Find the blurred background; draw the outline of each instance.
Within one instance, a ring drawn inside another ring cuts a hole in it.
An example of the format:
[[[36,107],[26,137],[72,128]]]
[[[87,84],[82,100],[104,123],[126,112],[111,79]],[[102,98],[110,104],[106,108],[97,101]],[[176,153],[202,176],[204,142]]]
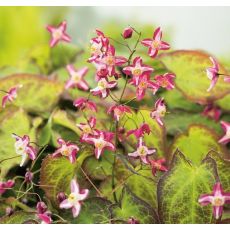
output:
[[[111,37],[119,35],[124,27],[131,25],[140,31],[147,30],[151,36],[153,29],[157,26],[161,26],[164,32],[164,36],[166,41],[170,42],[172,49],[202,49],[226,61],[230,60],[230,7],[0,7],[0,67],[18,65],[26,59],[31,50],[38,45],[48,43],[50,36],[44,27],[48,24],[57,24],[65,18],[68,22],[68,33],[72,36],[74,44],[81,47],[86,46],[93,35],[94,28],[98,28],[110,33]]]

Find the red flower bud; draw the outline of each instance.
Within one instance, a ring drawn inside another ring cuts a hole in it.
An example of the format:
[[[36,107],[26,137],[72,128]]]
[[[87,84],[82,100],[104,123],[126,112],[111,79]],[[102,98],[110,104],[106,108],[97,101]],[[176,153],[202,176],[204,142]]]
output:
[[[124,29],[123,34],[122,34],[124,39],[127,39],[132,37],[133,29],[130,27],[128,27]]]

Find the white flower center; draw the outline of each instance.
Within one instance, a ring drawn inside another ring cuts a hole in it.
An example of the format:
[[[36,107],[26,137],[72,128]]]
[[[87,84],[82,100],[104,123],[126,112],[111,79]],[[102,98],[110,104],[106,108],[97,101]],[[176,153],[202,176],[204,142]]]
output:
[[[153,40],[152,44],[152,48],[156,48],[155,49],[159,47],[160,43],[159,41]]]
[[[79,200],[76,193],[71,193],[68,197],[68,199],[69,203],[74,204],[76,204]]]
[[[56,29],[53,33],[53,37],[56,39],[60,39],[62,36],[62,30],[58,29]]]
[[[73,81],[77,83],[81,80],[81,76],[79,74],[75,73],[72,78],[73,78]]]
[[[95,143],[95,147],[99,149],[100,149],[104,148],[105,144],[105,141],[102,139],[98,139]]]
[[[98,83],[98,87],[101,91],[102,90],[107,88],[107,81],[105,79],[101,79]]]
[[[133,75],[137,76],[141,75],[142,72],[141,69],[137,68],[135,68],[132,72]]]
[[[110,66],[114,65],[114,57],[112,56],[107,56],[105,60],[105,63]]]
[[[223,206],[225,202],[224,197],[214,197],[212,203],[213,206],[219,206],[217,207],[222,206]]]
[[[147,147],[143,146],[142,146],[138,148],[138,151],[139,155],[143,156],[147,155],[148,151]]]
[[[87,134],[90,134],[91,133],[91,129],[89,125],[84,125],[82,128],[83,132]]]

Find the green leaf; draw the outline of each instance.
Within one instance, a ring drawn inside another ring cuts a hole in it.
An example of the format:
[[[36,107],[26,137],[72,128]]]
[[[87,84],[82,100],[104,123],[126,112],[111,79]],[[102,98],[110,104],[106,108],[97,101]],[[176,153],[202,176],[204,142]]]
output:
[[[211,193],[213,186],[217,179],[217,175],[214,161],[210,159],[205,161],[199,166],[195,166],[188,160],[185,157],[181,152],[177,151],[174,156],[172,162],[170,170],[161,178],[158,184],[158,211],[161,223],[170,224],[197,224],[212,223],[212,206],[207,206],[203,207],[198,203],[199,195],[207,193]]]
[[[141,170],[137,172],[141,175],[134,174],[129,177],[125,183],[127,186],[132,192],[134,194],[138,197],[143,200],[150,205],[151,205],[152,208],[157,209],[157,179],[153,179],[152,173],[151,170]]]
[[[171,113],[166,115],[164,121],[165,121],[165,125],[167,132],[167,134],[173,135],[182,133],[186,131],[190,125],[195,125],[193,124],[200,125],[204,125],[215,130],[218,134],[222,133],[222,129],[219,123],[220,122],[216,122],[213,120],[201,115],[201,114],[194,113],[194,114],[186,112],[180,111],[171,111]]]
[[[229,94],[219,100],[216,101],[216,105],[218,105],[222,110],[226,111],[230,111],[230,96]]]
[[[103,224],[110,223],[111,216],[109,208],[110,207],[112,203],[109,201],[105,199],[97,197],[92,197],[94,198],[90,198],[83,202],[79,216],[77,218],[73,218],[72,215],[72,213],[68,215],[68,218],[72,224]]]
[[[63,90],[63,85],[55,81],[50,80],[44,77],[36,75],[24,74],[16,74],[0,79],[0,89],[4,90],[8,90],[13,86],[22,84],[24,86],[18,90],[18,96],[13,103],[17,106],[21,107],[30,112],[41,112],[50,111],[55,105],[59,101],[59,97]]]
[[[115,223],[127,223],[128,219],[132,217],[139,221],[140,221],[141,224],[154,224],[158,223],[158,218],[156,212],[151,207],[149,204],[135,196],[127,187],[124,187],[120,198],[119,204],[114,204],[116,205],[111,206],[112,217]]]
[[[188,99],[194,102],[198,102],[204,104],[209,103],[223,97],[230,92],[230,85],[225,83],[222,77],[219,78],[218,82],[214,88],[209,92],[207,92],[211,81],[208,78],[206,72],[206,68],[212,66],[210,59],[209,60],[210,55],[201,51],[192,51],[180,50],[178,51],[171,52],[160,56],[160,59],[165,65],[169,70],[176,74],[175,84],[177,89],[183,93]],[[227,74],[227,72],[221,64],[220,67],[220,73]]]
[[[57,194],[60,192],[64,192],[69,193],[70,189],[70,182],[75,176],[77,172],[81,166],[85,158],[92,154],[92,150],[88,147],[82,146],[79,145],[80,149],[81,150],[77,153],[78,157],[75,163],[73,164],[65,157],[60,157],[54,158],[50,155],[47,156],[43,161],[41,167],[40,179],[42,186],[43,184],[42,189],[44,190],[47,197],[51,202],[54,206],[57,206]]]
[[[30,125],[30,120],[28,116],[23,109],[18,109],[11,107],[8,108],[0,112],[0,124],[1,128],[0,137],[0,161],[1,161],[8,158],[15,157],[17,156],[14,148],[15,140],[16,139],[12,138],[12,133],[14,133],[20,136],[27,135],[31,136],[30,137],[31,141],[36,141],[35,138],[35,131],[33,128],[31,129]],[[10,169],[14,166],[19,165],[21,161],[21,157],[18,157],[13,159],[7,160],[1,163],[0,166],[1,169],[0,178],[5,176]]]
[[[220,154],[214,151],[210,151],[208,155],[206,156],[212,158],[216,162],[218,174],[219,178],[224,190],[229,192],[230,190],[230,160],[227,160],[221,157]]]
[[[0,219],[0,224],[22,224],[29,221],[34,221],[35,217],[35,214],[30,212],[18,211],[14,213],[10,216],[5,216],[1,218]]]
[[[194,164],[199,165],[209,151],[213,149],[213,150],[224,153],[224,148],[219,144],[218,143],[218,138],[214,131],[213,131],[205,126],[201,125],[191,125],[188,129],[187,133],[180,134],[180,135],[176,137],[171,147],[170,153],[169,154],[169,158],[172,158],[173,154],[174,153],[176,149],[178,149],[185,154],[186,157],[191,160]]]
[[[123,123],[124,125],[125,130],[129,130],[136,129],[136,124],[139,128],[144,122],[146,123],[150,126],[151,132],[148,136],[147,133],[144,137],[145,144],[150,148],[154,148],[153,147],[157,149],[157,155],[162,157],[165,153],[165,131],[155,120],[150,117],[150,111],[145,110],[141,110],[136,114],[137,113],[128,114],[122,119],[121,124]],[[126,140],[130,141],[131,144],[133,148],[136,148],[137,142],[136,138],[133,134]]]

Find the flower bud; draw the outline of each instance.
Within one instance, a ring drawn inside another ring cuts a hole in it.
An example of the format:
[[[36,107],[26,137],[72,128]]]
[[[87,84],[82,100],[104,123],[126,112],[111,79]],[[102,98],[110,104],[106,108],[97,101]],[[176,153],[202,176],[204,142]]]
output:
[[[132,217],[130,217],[127,222],[129,224],[139,224],[140,223],[139,220],[136,219]]]
[[[6,215],[9,216],[13,214],[13,208],[11,207],[7,207],[5,211]]]
[[[27,173],[26,171],[25,178],[25,182],[30,183],[32,181],[33,177],[33,173],[29,171]]]
[[[64,192],[60,192],[59,194],[58,192],[57,199],[59,203],[60,203],[66,199],[67,198]]]
[[[124,39],[127,39],[132,37],[133,29],[130,27],[126,27],[128,28],[125,28],[122,35]]]
[[[45,203],[43,202],[38,202],[36,208],[38,213],[41,214],[45,213],[47,211],[47,207]]]

